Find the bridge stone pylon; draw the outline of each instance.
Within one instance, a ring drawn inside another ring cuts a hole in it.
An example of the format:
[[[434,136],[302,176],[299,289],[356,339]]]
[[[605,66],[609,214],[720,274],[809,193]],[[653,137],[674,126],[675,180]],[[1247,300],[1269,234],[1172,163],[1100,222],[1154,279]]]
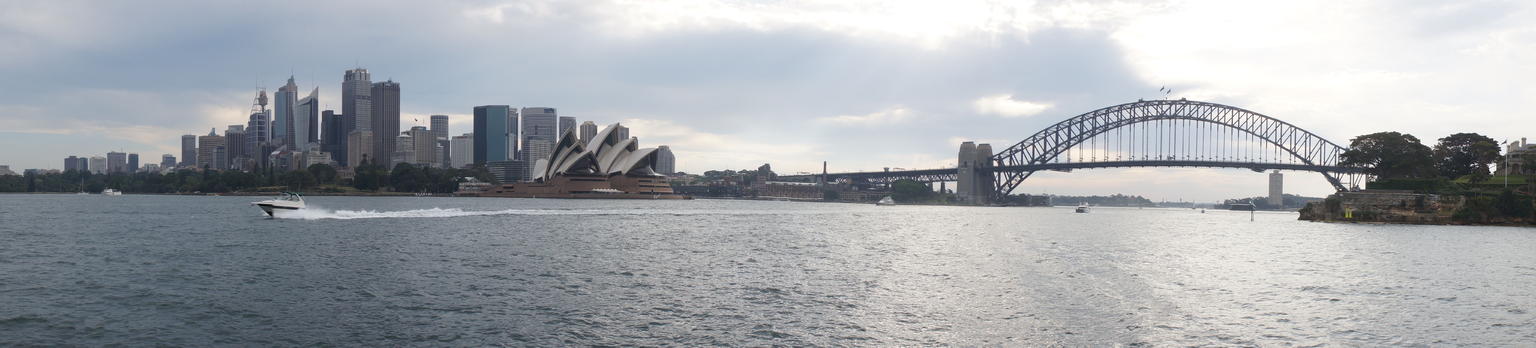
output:
[[[963,203],[972,204],[989,204],[993,195],[993,175],[988,169],[993,165],[991,144],[982,144],[978,145],[970,141],[966,141],[961,144],[958,156],[956,172],[957,176],[956,195]]]

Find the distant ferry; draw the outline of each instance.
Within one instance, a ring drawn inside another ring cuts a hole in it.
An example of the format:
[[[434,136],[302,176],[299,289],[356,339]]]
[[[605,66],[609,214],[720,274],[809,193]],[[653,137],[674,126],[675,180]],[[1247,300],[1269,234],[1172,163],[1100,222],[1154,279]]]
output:
[[[1075,209],[1075,213],[1088,213],[1089,211],[1089,205],[1086,203],[1080,203]]]
[[[108,188],[104,189],[101,193],[102,195],[111,196],[121,196],[122,192],[114,189]]]
[[[886,196],[875,203],[877,204],[875,205],[881,206],[892,205],[896,205],[896,203],[891,196]]]

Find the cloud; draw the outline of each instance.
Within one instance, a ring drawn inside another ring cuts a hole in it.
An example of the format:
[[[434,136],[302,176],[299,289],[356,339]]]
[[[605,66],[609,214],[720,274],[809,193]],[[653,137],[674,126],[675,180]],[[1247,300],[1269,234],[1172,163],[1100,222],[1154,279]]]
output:
[[[912,118],[912,113],[907,108],[897,106],[886,110],[860,115],[842,115],[818,118],[816,122],[843,126],[883,126],[902,123],[906,122]]]
[[[979,98],[972,102],[972,106],[977,113],[987,115],[993,115],[1010,118],[1033,116],[1050,109],[1054,106],[1053,104],[1027,101],[1015,100],[1012,95],[1005,94]]]
[[[697,173],[709,170],[755,168],[764,163],[771,163],[779,168],[792,167],[805,168],[815,166],[825,154],[812,145],[794,143],[781,140],[756,140],[752,135],[736,134],[719,134],[701,131],[685,125],[666,120],[639,118],[629,118],[620,123],[630,128],[631,135],[638,137],[642,147],[669,146],[676,156],[678,169],[687,172]]]

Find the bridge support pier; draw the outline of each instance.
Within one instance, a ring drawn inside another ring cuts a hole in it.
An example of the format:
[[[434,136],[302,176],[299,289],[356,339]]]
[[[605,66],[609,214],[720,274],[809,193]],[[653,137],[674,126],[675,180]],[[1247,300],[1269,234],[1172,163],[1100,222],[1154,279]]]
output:
[[[962,143],[958,154],[956,196],[962,203],[977,205],[989,204],[994,190],[993,176],[989,169],[992,165],[992,150],[990,144],[983,144],[977,145],[973,142],[968,141]]]

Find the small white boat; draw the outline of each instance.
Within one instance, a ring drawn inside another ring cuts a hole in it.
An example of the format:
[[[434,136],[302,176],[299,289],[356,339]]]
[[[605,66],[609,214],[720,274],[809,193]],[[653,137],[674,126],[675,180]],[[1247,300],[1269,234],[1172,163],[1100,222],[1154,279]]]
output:
[[[896,205],[896,203],[891,196],[886,196],[876,202],[876,205],[879,206]]]
[[[1079,206],[1075,208],[1075,212],[1078,213],[1088,213],[1089,211],[1089,205],[1086,203],[1080,203],[1080,205]]]
[[[107,188],[102,191],[101,194],[107,196],[121,196],[122,192],[118,190]]]
[[[274,199],[256,202],[252,202],[251,204],[259,207],[271,217],[275,217],[275,211],[282,210],[297,210],[306,208],[304,200],[300,194],[289,192],[282,192],[281,196]]]

